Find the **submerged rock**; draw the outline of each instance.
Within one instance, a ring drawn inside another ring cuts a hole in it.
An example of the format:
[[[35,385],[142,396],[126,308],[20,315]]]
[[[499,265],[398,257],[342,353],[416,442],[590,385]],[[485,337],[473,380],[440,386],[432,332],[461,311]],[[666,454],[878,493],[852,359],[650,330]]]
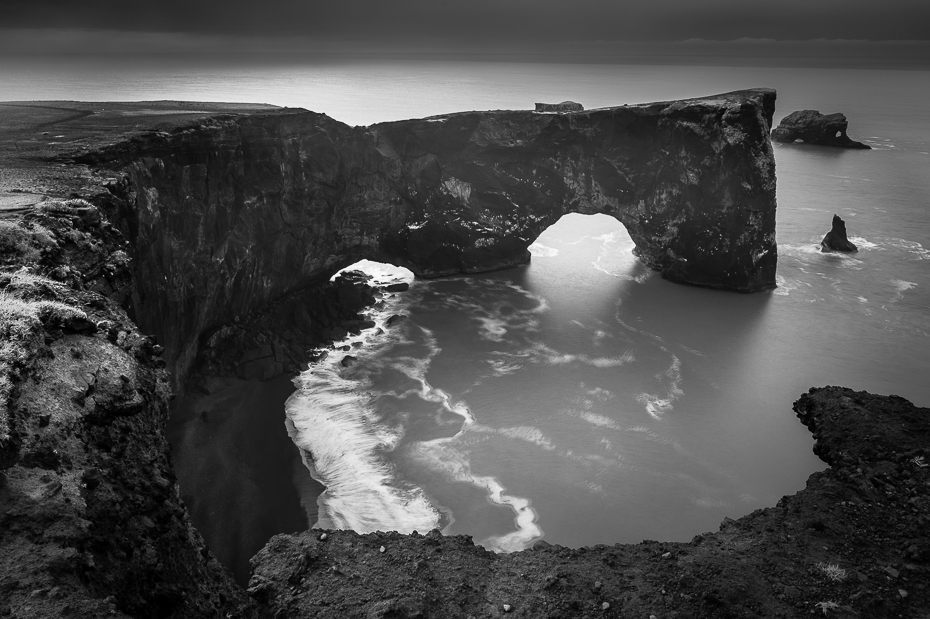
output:
[[[858,252],[857,246],[848,240],[845,222],[838,215],[834,214],[832,222],[832,228],[825,236],[821,242],[821,252],[839,251],[844,252]]]
[[[824,115],[814,110],[802,110],[793,112],[782,119],[778,127],[772,131],[772,141],[787,143],[802,143],[832,146],[856,149],[871,149],[868,145],[850,139],[847,134],[848,121],[843,113]]]

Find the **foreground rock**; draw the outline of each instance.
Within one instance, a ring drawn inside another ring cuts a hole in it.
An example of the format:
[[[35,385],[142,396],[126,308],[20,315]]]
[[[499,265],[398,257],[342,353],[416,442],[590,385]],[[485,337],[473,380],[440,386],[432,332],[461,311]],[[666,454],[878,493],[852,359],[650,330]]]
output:
[[[858,248],[847,237],[846,226],[844,221],[838,215],[834,214],[832,221],[832,228],[825,236],[821,242],[821,252],[837,251],[846,252],[857,252]]]
[[[718,532],[696,536],[690,543],[657,542],[572,549],[553,546],[511,554],[495,554],[473,544],[469,536],[369,534],[335,531],[276,536],[253,560],[253,576],[249,590],[255,599],[284,617],[501,617],[505,611],[516,617],[803,617],[925,617],[930,610],[930,539],[926,536],[930,505],[930,409],[918,408],[896,396],[883,397],[836,387],[811,390],[794,404],[795,412],[816,438],[814,450],[832,468],[811,476],[805,490],[737,520],[725,519]]]
[[[777,128],[772,131],[772,140],[777,142],[788,143],[798,142],[817,145],[834,146],[855,149],[870,149],[871,147],[866,144],[852,140],[847,135],[848,122],[844,114],[840,113],[824,115],[814,110],[800,110],[792,113],[782,119]]]
[[[94,205],[81,200],[46,202],[12,225],[31,232],[30,242],[0,251],[0,447],[0,617],[35,618],[160,617],[209,618],[231,614],[244,617],[257,617],[256,606],[236,585],[206,547],[179,496],[164,431],[171,391],[161,347],[137,328],[123,308],[133,292],[127,242]]]

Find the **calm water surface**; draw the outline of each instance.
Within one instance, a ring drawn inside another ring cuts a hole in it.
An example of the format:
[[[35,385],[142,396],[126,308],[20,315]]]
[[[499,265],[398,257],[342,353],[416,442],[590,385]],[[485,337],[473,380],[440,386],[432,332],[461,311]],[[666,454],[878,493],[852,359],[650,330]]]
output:
[[[796,491],[821,464],[811,453],[812,439],[791,412],[791,402],[809,387],[833,384],[904,396],[919,405],[930,406],[930,311],[930,81],[926,72],[756,68],[436,62],[370,63],[186,63],[163,58],[157,61],[0,61],[0,99],[181,99],[270,102],[322,111],[353,125],[469,109],[530,108],[535,101],[574,100],[593,107],[702,95],[755,86],[778,88],[776,120],[797,108],[846,113],[851,136],[873,145],[871,152],[777,145],[779,289],[762,294],[742,295],[669,284],[637,261],[623,226],[608,217],[568,216],[537,239],[529,266],[486,275],[414,282],[409,292],[389,300],[380,318],[399,312],[409,318],[380,338],[367,337],[359,363],[346,370],[333,361],[304,373],[286,407],[288,430],[327,491],[318,496],[303,483],[308,524],[369,529],[425,530],[437,526],[502,550],[520,549],[540,537],[568,546],[651,538],[681,540]],[[835,212],[843,217],[860,253],[848,256],[820,253],[818,245]]]

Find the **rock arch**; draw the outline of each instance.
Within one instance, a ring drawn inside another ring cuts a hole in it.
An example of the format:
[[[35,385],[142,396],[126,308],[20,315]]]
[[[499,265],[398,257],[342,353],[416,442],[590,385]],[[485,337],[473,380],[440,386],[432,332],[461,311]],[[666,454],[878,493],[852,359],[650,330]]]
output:
[[[607,213],[619,219],[629,232],[643,261],[675,282],[749,292],[775,287],[775,167],[769,136],[776,92],[760,89],[689,100],[559,113],[523,111],[469,112],[355,128],[306,110],[279,109],[201,118],[196,124],[138,137],[83,156],[82,161],[122,172],[122,180],[113,187],[115,216],[134,239],[134,261],[139,288],[135,305],[140,326],[158,335],[176,377],[183,376],[195,356],[199,335],[362,258],[402,265],[425,277],[502,268],[529,260],[527,248],[543,230],[567,213]]]

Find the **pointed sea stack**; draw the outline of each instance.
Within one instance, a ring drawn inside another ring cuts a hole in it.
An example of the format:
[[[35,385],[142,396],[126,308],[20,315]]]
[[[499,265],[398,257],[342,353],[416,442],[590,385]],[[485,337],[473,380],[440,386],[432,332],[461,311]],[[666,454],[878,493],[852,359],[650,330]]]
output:
[[[793,112],[781,120],[778,127],[772,131],[771,137],[774,142],[791,143],[800,142],[810,144],[832,146],[855,149],[870,149],[871,147],[866,144],[852,140],[847,135],[848,122],[844,114],[838,113],[824,115],[814,110],[802,110]]]
[[[858,247],[848,240],[845,222],[838,215],[834,214],[832,222],[832,228],[823,239],[821,243],[821,252],[839,251],[844,252],[858,252]]]

